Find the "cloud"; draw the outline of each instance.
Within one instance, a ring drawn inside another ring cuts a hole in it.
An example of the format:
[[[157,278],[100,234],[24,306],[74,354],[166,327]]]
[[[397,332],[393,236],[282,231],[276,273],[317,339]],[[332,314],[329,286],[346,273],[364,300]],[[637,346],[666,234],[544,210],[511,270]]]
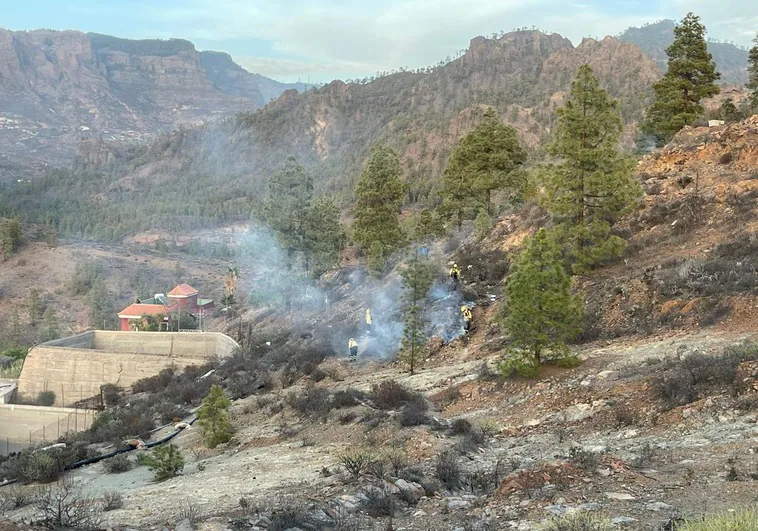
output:
[[[269,43],[266,52],[253,49],[236,55],[247,67],[262,74],[292,79],[310,74],[312,78],[326,81],[336,76],[359,77],[403,66],[413,68],[430,65],[468,46],[469,40],[475,36],[525,26],[558,32],[577,43],[585,36],[601,37],[622,31],[627,27],[668,17],[681,18],[689,8],[702,14],[712,36],[747,44],[758,23],[758,2],[743,0],[725,0],[716,4],[713,0],[628,0],[624,2],[604,2],[600,0],[479,0],[384,0],[380,2],[353,0],[225,0],[189,0],[180,7],[167,3],[162,7],[152,7],[144,12],[145,24],[157,23],[175,34],[208,42],[247,41]],[[724,15],[738,13],[738,17]]]

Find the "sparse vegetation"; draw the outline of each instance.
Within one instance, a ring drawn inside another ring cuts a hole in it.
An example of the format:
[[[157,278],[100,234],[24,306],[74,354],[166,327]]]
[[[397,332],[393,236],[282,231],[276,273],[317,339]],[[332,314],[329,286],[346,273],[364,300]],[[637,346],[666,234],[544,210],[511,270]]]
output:
[[[53,485],[49,485],[41,489],[37,504],[40,511],[40,518],[46,528],[53,529],[100,529],[101,515],[101,509],[100,504],[97,500],[85,497],[82,493],[81,488],[75,485],[73,480],[66,478]]]
[[[600,461],[600,454],[577,446],[571,446],[569,453],[569,460],[573,465],[586,471],[593,472],[598,468]]]
[[[450,489],[456,489],[460,487],[462,475],[458,456],[455,451],[446,450],[437,455],[435,467],[435,477]]]
[[[683,523],[678,524],[674,527],[675,531],[745,531],[758,529],[758,511],[751,507],[749,508],[740,508],[733,511],[726,511],[709,515],[699,519],[694,518],[686,519]]]
[[[156,481],[163,481],[174,477],[180,473],[184,468],[185,461],[178,447],[173,444],[165,444],[154,449],[146,456],[145,463],[150,470],[154,472]]]
[[[542,531],[614,531],[615,527],[608,518],[588,513],[579,513],[567,516],[553,520],[539,529]]]
[[[367,470],[375,458],[374,454],[364,450],[351,450],[338,454],[338,460],[348,473],[352,475],[356,479]]]
[[[108,491],[103,496],[103,511],[110,511],[119,509],[123,507],[123,498],[121,494],[117,492],[113,491]]]
[[[126,472],[132,469],[133,464],[125,454],[121,454],[108,459],[103,461],[103,467],[107,473],[113,474],[117,474]]]
[[[425,402],[424,397],[419,393],[410,390],[393,380],[385,380],[379,384],[373,385],[369,394],[369,397],[375,406],[381,409],[386,410],[398,409],[411,402]]]

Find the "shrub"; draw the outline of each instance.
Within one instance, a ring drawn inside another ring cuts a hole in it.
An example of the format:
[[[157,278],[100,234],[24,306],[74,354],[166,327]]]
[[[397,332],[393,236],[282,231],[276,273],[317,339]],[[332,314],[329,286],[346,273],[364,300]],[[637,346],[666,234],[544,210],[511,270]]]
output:
[[[384,451],[382,457],[388,464],[391,468],[392,472],[395,477],[400,477],[400,475],[408,466],[408,458],[405,451],[399,448],[391,448]]]
[[[635,426],[639,421],[639,413],[631,407],[622,404],[618,404],[613,409],[613,413],[618,427],[627,426]]]
[[[113,491],[108,491],[103,496],[103,511],[110,511],[119,509],[123,507],[123,498],[121,494],[117,492]]]
[[[643,468],[651,464],[655,456],[655,449],[647,442],[642,448],[639,456],[634,459],[631,465],[636,468]]]
[[[577,446],[572,446],[569,452],[569,461],[575,466],[587,471],[593,471],[597,469],[600,461],[600,454]]]
[[[207,447],[214,448],[219,444],[228,442],[232,438],[233,430],[228,418],[228,409],[231,403],[224,393],[223,389],[215,383],[211,388],[207,396],[203,399],[201,407],[198,413],[198,422],[203,430],[203,440]]]
[[[427,413],[428,406],[427,406],[426,402],[411,402],[403,406],[399,419],[401,426],[406,427],[416,426],[428,423],[430,419]]]
[[[66,478],[53,485],[41,489],[37,503],[41,513],[41,519],[45,527],[51,529],[100,529],[100,515],[101,511],[99,503],[95,500],[83,496],[80,487],[75,486],[72,479]]]
[[[340,424],[348,424],[355,420],[358,416],[355,412],[348,412],[339,416],[339,420]]]
[[[57,480],[65,468],[67,463],[59,458],[59,453],[51,451],[32,450],[21,454],[14,464],[15,472],[15,476],[22,480],[31,482],[48,483]]]
[[[175,476],[183,470],[185,462],[180,450],[174,444],[167,444],[152,450],[152,454],[147,456],[145,463],[151,471],[155,472],[155,479],[160,482]]]
[[[132,463],[125,454],[120,454],[109,459],[103,461],[103,466],[106,472],[111,474],[115,474],[122,473],[129,471],[132,467]]]
[[[132,389],[134,393],[139,393],[148,392],[157,394],[165,390],[172,381],[175,373],[174,369],[168,368],[160,371],[158,375],[139,380],[132,385]]]
[[[114,407],[118,405],[120,401],[121,395],[121,390],[117,385],[108,383],[101,386],[101,392],[103,399],[105,407]]]
[[[302,395],[297,395],[290,393],[287,398],[287,403],[302,416],[309,416],[326,417],[332,409],[332,404],[330,395],[328,390],[324,388],[314,388],[307,389]]]
[[[452,435],[462,435],[467,434],[471,431],[473,427],[471,423],[468,420],[461,418],[455,420],[451,423],[450,430]]]
[[[369,396],[376,407],[385,410],[397,409],[410,402],[420,402],[424,401],[423,396],[419,393],[410,390],[393,380],[386,380],[377,385],[373,385]]]
[[[9,486],[0,490],[0,514],[7,509],[16,509],[24,507],[34,502],[37,496],[37,491],[31,488],[18,485]]]
[[[528,379],[533,379],[537,377],[539,372],[539,366],[531,359],[527,356],[517,353],[513,353],[505,359],[498,363],[497,367],[501,378],[506,379],[517,377]]]
[[[285,498],[280,500],[277,508],[272,511],[269,517],[270,522],[267,527],[268,531],[283,531],[294,528],[309,529],[314,529],[314,519],[305,506],[299,501],[293,498]]]
[[[180,510],[178,517],[179,522],[186,521],[193,530],[200,518],[200,511],[199,507],[188,500],[189,501],[185,501]]]
[[[758,529],[758,511],[754,508],[744,508],[733,511],[735,512],[727,511],[709,515],[701,519],[688,519],[673,528],[677,531],[744,531]]]
[[[544,531],[613,531],[615,528],[611,521],[604,517],[586,513],[578,513],[571,515],[553,520],[540,529]]]
[[[391,517],[394,516],[396,507],[393,497],[385,491],[377,488],[372,488],[367,491],[365,500],[362,505],[365,512],[370,516],[375,518],[387,516]]]
[[[435,467],[435,476],[446,486],[450,489],[455,489],[459,487],[461,483],[461,470],[458,461],[458,457],[456,453],[450,450],[445,450],[437,456]]]
[[[356,406],[360,404],[360,401],[366,400],[366,394],[354,388],[347,388],[349,389],[337,391],[332,397],[333,408],[338,409]]]
[[[38,395],[36,400],[36,404],[40,406],[50,407],[54,405],[56,397],[55,393],[52,391],[41,391]]]
[[[340,463],[345,469],[349,473],[355,478],[357,478],[368,469],[368,468],[375,459],[374,455],[368,451],[354,450],[351,450],[338,454],[338,459]]]

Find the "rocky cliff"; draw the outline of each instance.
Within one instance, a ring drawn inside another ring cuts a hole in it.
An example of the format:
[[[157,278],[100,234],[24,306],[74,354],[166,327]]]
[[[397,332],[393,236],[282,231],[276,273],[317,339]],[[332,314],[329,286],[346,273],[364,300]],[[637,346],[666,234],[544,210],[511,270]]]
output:
[[[70,164],[80,139],[98,137],[117,143],[142,143],[182,125],[198,125],[214,118],[260,107],[272,97],[291,87],[248,72],[234,63],[228,55],[197,51],[192,43],[180,39],[136,41],[74,31],[49,31],[14,32],[0,29],[0,180],[32,176],[49,166]]]

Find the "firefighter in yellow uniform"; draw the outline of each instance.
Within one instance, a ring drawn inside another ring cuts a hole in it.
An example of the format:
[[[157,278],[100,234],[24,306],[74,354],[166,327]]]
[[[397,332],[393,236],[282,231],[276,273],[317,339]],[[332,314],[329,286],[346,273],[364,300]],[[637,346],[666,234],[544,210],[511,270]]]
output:
[[[470,329],[473,316],[471,310],[466,306],[462,306],[461,311],[464,323],[464,329],[467,334]]]
[[[365,314],[365,321],[367,333],[370,333],[372,328],[372,317],[371,312],[369,308],[367,308]]]
[[[355,362],[357,358],[358,350],[358,344],[354,338],[350,338],[348,342],[349,356],[349,362]]]
[[[452,282],[457,285],[460,279],[461,272],[457,264],[458,263],[454,263],[450,270],[449,274],[450,278],[454,281]]]

